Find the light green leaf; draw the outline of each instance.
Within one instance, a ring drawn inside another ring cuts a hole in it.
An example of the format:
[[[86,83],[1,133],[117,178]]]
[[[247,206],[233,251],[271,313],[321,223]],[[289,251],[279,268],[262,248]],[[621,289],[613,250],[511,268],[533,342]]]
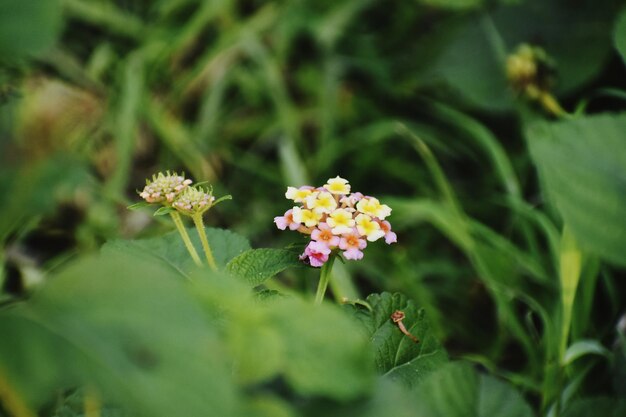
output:
[[[617,50],[620,54],[625,64],[626,64],[626,9],[624,9],[619,15],[615,24],[614,35],[614,44]]]
[[[565,417],[587,417],[591,416],[614,417],[621,417],[626,415],[626,399],[617,399],[606,397],[599,397],[597,398],[592,398],[580,399],[572,402],[566,409],[562,416]]]
[[[284,337],[284,375],[288,383],[301,395],[324,396],[341,400],[355,399],[371,390],[374,380],[371,353],[365,337],[356,324],[337,307],[327,304],[317,306],[303,300],[295,299],[284,299],[274,303],[267,304],[271,321],[275,324],[277,331]]]
[[[623,173],[626,162],[626,114],[602,115],[552,123],[546,122],[534,123],[526,130],[531,153],[549,194],[581,248],[596,254],[605,259],[621,265],[626,265],[626,253],[623,248],[626,247],[626,178]]]
[[[253,249],[246,251],[234,258],[228,263],[226,268],[228,272],[244,280],[252,286],[256,286],[261,284],[266,280],[274,276],[285,269],[292,267],[301,267],[303,264],[299,261],[297,253],[288,250],[280,249],[271,249]]]
[[[363,324],[372,343],[375,354],[375,362],[378,372],[409,387],[414,387],[422,378],[448,361],[447,354],[431,330],[423,309],[419,309],[413,302],[400,294],[381,293],[368,296],[366,300],[372,308],[371,312],[365,309],[355,310],[356,317]],[[412,339],[402,333],[396,324],[392,323],[391,316],[397,310],[405,312],[405,318],[402,322],[408,331],[420,340],[416,344]]]
[[[234,374],[245,385],[266,383],[279,377],[297,394],[304,397],[324,397],[345,401],[362,397],[370,392],[375,378],[371,350],[360,326],[340,308],[331,304],[313,305],[310,301],[295,297],[274,297],[271,302],[256,301],[247,285],[237,280],[213,274],[206,269],[196,271],[193,283],[199,287],[205,309],[214,319],[225,324],[230,353],[234,359]]]
[[[103,253],[131,253],[141,259],[148,259],[161,265],[176,271],[185,276],[196,267],[185,246],[178,232],[174,231],[157,238],[137,240],[114,240],[106,243],[102,248]],[[246,238],[224,229],[206,228],[207,237],[218,267],[224,267],[229,261],[250,248],[249,242]],[[188,232],[198,253],[203,253],[200,240],[195,229],[189,227]]]
[[[2,312],[0,316],[0,367],[7,372],[16,389],[32,404],[43,397],[40,389],[45,388],[49,400],[64,388],[88,385],[96,387],[105,401],[119,404],[132,415],[156,417],[178,415],[190,416],[232,416],[237,405],[235,388],[231,381],[231,371],[223,359],[224,354],[214,331],[208,324],[203,311],[176,275],[156,264],[138,258],[130,254],[111,254],[95,259],[84,259],[56,275],[30,300],[18,308]]]
[[[426,377],[416,390],[416,402],[420,406],[416,408],[414,416],[421,417],[532,417],[533,413],[530,407],[519,393],[507,384],[491,376],[479,374],[468,363],[449,363]]]
[[[60,4],[58,0],[31,0],[27,1],[15,0],[3,0],[0,4],[0,61],[11,61],[43,52],[48,48],[53,45],[61,29],[62,17]]]

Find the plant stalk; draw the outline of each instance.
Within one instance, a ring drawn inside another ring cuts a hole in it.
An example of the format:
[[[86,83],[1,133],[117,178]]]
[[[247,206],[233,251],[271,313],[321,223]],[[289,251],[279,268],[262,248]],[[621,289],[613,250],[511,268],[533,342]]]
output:
[[[329,282],[332,269],[335,258],[335,254],[331,254],[329,258],[326,263],[322,266],[317,290],[315,298],[315,305],[321,305]]]
[[[217,271],[217,266],[210,247],[206,234],[202,218],[202,214],[196,214],[192,216],[192,217],[200,238],[202,245],[208,264],[213,271]]]
[[[171,212],[170,214],[173,221],[184,243],[194,262],[197,266],[201,266],[202,262],[196,250],[191,241],[186,229],[178,212]]]

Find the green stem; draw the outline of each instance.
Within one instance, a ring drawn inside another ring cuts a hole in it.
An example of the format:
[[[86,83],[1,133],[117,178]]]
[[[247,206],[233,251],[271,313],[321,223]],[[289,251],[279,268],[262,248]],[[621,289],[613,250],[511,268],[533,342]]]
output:
[[[317,290],[315,298],[315,305],[319,305],[322,303],[329,281],[335,257],[336,256],[332,253],[326,263],[322,266]]]
[[[196,214],[192,216],[192,217],[200,238],[202,245],[208,264],[212,270],[217,271],[217,267],[210,247],[208,241],[203,223],[202,214]]]
[[[183,241],[187,249],[190,254],[196,265],[201,266],[202,264],[201,260],[196,250],[191,241],[186,229],[178,212],[171,212],[170,214]]]

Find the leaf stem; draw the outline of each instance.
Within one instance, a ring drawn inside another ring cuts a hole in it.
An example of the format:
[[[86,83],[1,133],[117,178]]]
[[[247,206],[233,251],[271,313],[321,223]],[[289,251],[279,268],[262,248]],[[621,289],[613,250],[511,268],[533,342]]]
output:
[[[202,245],[208,264],[212,270],[217,271],[217,266],[210,247],[206,234],[202,218],[202,214],[199,213],[192,216],[195,225],[199,235]]]
[[[175,212],[170,212],[171,217],[186,247],[192,258],[197,266],[201,266],[202,264],[201,260],[196,250],[191,241],[186,229],[178,212],[174,211]]]
[[[335,257],[332,253],[326,263],[322,266],[320,274],[320,278],[315,298],[315,305],[319,305],[322,303],[329,281]]]

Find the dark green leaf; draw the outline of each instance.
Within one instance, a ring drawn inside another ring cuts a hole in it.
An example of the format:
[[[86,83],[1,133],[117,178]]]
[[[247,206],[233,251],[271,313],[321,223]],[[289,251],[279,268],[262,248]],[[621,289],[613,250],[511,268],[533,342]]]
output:
[[[59,0],[31,0],[27,1],[15,0],[3,0],[0,4],[0,61],[12,61],[30,55],[38,54],[53,45],[61,29],[62,18]]]
[[[434,335],[423,309],[419,309],[413,302],[400,294],[383,293],[370,295],[366,300],[372,308],[371,312],[366,309],[355,310],[356,316],[366,328],[375,352],[375,363],[378,371],[393,380],[397,380],[408,387],[413,387],[426,375],[448,361],[446,352]],[[420,340],[416,344],[412,339],[402,333],[397,325],[391,320],[391,316],[397,309],[405,313],[404,325],[409,332]]]
[[[622,417],[626,415],[626,399],[617,399],[605,397],[601,397],[599,398],[591,398],[581,399],[574,401],[568,406],[563,414],[563,417],[587,417],[591,416],[614,417]]]
[[[475,8],[483,4],[483,0],[419,0],[419,3],[439,8],[452,9],[459,9],[459,10]]]
[[[467,363],[449,363],[427,376],[415,391],[417,406],[414,416],[421,417],[532,417],[533,413],[530,407],[519,393],[507,384],[490,376],[479,374]]]
[[[626,8],[620,14],[616,22],[614,32],[614,44],[616,48],[620,54],[625,64],[626,64]]]
[[[288,250],[280,249],[251,249],[241,254],[230,261],[227,265],[227,271],[236,276],[244,280],[251,285],[255,286],[260,284],[284,270],[291,267],[301,267],[303,264],[299,261],[297,253]]]
[[[527,132],[531,154],[547,187],[549,194],[561,213],[565,222],[570,228],[580,246],[606,259],[621,265],[626,265],[626,254],[623,249],[626,245],[626,178],[623,173],[626,162],[626,142],[623,135],[626,130],[626,114],[618,115],[603,115],[553,123],[543,122],[532,124]]]

